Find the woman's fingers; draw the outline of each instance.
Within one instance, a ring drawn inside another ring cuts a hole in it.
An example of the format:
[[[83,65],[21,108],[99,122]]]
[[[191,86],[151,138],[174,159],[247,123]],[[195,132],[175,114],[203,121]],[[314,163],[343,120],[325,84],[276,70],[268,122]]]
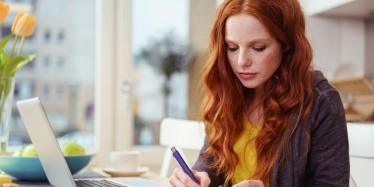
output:
[[[184,184],[186,185],[184,186],[193,187],[199,187],[199,184],[198,184],[191,179],[185,172],[178,168],[175,172],[178,179]]]
[[[170,176],[169,179],[169,183],[171,187],[184,187],[185,185],[179,180],[175,174],[174,174]]]
[[[173,172],[172,176],[169,178],[169,182],[172,186],[181,187],[201,187],[196,183],[186,174],[180,169],[178,168],[176,168]]]
[[[195,172],[195,175],[198,179],[200,183],[200,186],[203,187],[208,187],[211,181],[210,180],[209,175],[205,172]]]

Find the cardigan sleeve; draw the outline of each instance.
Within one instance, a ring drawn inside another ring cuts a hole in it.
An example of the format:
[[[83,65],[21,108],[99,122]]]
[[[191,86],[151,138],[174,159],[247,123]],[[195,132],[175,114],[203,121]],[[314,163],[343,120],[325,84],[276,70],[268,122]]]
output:
[[[211,162],[211,158],[210,158],[204,154],[205,151],[207,147],[207,139],[205,139],[204,145],[202,149],[200,151],[198,158],[193,167],[194,170],[199,171],[203,171],[207,172],[210,178],[211,182],[209,186],[212,187],[217,187],[221,185],[223,185],[225,179],[223,174],[218,174],[215,170],[215,169],[210,167],[209,164]]]
[[[309,156],[309,167],[311,176],[310,181],[311,186],[316,187],[322,186],[345,187],[349,186],[350,167],[349,162],[349,150],[347,129],[344,109],[338,93],[334,88],[331,88],[319,93],[316,97],[317,101],[317,113],[311,128],[311,142]]]

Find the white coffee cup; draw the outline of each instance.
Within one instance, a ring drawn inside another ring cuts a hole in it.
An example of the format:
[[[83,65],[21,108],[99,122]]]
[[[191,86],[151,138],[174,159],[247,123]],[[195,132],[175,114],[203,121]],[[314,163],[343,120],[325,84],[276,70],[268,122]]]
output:
[[[113,170],[125,172],[131,172],[136,171],[139,169],[140,165],[140,152],[138,151],[113,151],[115,152],[110,152],[110,157],[111,167]]]

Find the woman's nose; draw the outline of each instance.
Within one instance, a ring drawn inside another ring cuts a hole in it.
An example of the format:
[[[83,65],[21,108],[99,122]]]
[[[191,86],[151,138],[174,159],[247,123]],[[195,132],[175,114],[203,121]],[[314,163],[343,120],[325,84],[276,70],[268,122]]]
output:
[[[240,50],[239,52],[238,63],[240,66],[249,66],[251,65],[251,61],[250,56],[248,52],[249,51],[244,50]]]

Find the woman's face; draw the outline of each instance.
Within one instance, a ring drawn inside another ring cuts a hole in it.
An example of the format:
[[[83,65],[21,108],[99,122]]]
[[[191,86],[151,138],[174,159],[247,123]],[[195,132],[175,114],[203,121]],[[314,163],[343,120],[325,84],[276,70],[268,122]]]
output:
[[[259,88],[272,76],[279,66],[281,62],[282,56],[280,43],[270,35],[265,26],[256,18],[248,14],[242,14],[232,15],[226,20],[225,35],[226,51],[229,62],[234,73],[244,86],[248,88]]]

